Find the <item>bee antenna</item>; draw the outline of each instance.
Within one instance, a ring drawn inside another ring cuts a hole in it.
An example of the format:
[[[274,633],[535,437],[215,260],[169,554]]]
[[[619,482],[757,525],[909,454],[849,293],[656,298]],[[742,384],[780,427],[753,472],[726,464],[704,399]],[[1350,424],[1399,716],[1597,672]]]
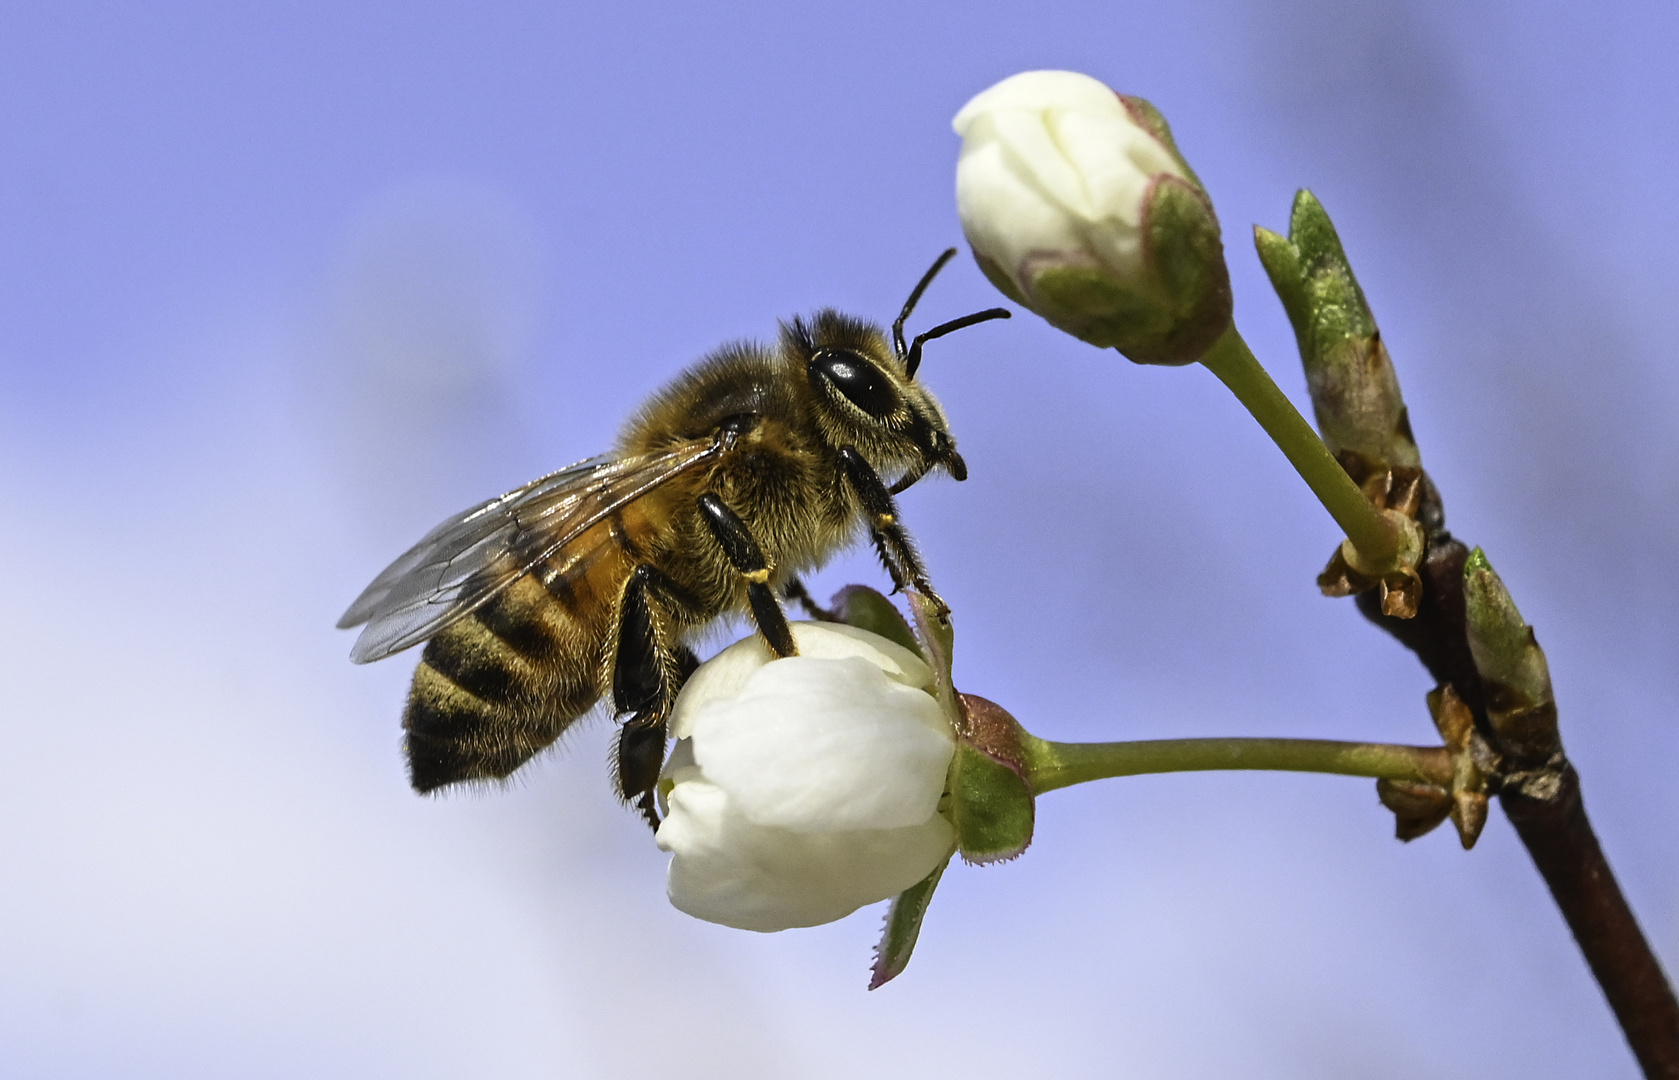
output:
[[[903,332],[903,325],[932,281],[943,268],[957,254],[958,248],[952,247],[943,252],[917,283],[892,326],[893,340],[896,357],[901,363],[907,360],[907,354]]]
[[[906,378],[913,378],[921,360],[922,349],[925,342],[941,337],[958,330],[990,320],[1011,318],[1011,313],[1005,308],[993,308],[958,318],[939,325],[915,337],[909,348],[905,361]]]

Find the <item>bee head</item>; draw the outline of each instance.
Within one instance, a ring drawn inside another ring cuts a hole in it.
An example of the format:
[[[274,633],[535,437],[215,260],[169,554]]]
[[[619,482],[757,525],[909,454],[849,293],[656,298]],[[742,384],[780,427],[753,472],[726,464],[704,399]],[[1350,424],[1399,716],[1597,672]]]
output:
[[[819,313],[809,326],[797,319],[785,329],[788,346],[806,365],[825,432],[833,446],[853,445],[878,467],[902,473],[891,489],[895,494],[911,485],[932,468],[941,467],[959,481],[968,475],[938,402],[915,378],[925,343],[963,328],[994,319],[1011,317],[1005,308],[990,309],[943,323],[917,336],[906,346],[902,328],[929,284],[958,251],[952,247],[941,254],[916,285],[893,324],[891,350],[879,328],[829,310]]]
[[[941,468],[957,479],[966,479],[967,468],[956,450],[944,412],[929,390],[909,376],[879,327],[826,309],[809,321],[796,319],[784,327],[784,342],[793,361],[804,368],[812,394],[812,409],[825,441],[833,447],[853,446],[881,472],[902,477],[894,489],[901,490],[932,469]]]

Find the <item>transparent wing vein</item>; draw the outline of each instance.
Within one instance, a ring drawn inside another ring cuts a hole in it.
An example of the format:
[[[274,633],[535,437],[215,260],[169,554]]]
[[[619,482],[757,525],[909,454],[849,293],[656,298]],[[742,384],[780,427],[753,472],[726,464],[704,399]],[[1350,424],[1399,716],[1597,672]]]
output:
[[[356,663],[372,662],[418,644],[470,613],[525,573],[622,507],[710,457],[719,448],[715,440],[701,440],[663,451],[628,457],[604,455],[569,466],[445,520],[376,577],[350,606],[338,623],[340,629],[366,624],[350,655]]]

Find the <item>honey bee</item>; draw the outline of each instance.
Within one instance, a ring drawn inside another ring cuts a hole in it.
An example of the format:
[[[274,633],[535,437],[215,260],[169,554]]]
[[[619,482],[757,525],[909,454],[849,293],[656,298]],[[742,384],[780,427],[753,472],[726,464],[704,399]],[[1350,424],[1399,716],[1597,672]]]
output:
[[[678,690],[698,663],[690,642],[724,614],[747,613],[777,657],[797,652],[777,594],[812,606],[798,579],[867,531],[896,589],[912,588],[939,602],[893,498],[935,468],[961,481],[967,474],[942,408],[915,376],[925,342],[1009,312],[995,308],[943,323],[905,343],[903,325],[933,278],[956,252],[943,253],[913,289],[886,339],[879,326],[829,310],[783,324],[775,348],[740,342],[715,350],[658,391],[625,426],[613,451],[560,470],[447,519],[377,576],[342,616],[340,629],[364,624],[351,660],[366,664],[426,641],[402,718],[410,782],[422,794],[455,783],[505,779],[606,697],[622,723],[612,763],[619,794],[657,826],[653,794],[666,746],[665,723]]]

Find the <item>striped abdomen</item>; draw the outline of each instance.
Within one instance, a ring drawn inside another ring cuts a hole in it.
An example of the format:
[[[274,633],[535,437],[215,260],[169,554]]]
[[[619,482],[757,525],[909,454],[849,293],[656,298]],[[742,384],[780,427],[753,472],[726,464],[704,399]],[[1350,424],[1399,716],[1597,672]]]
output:
[[[505,778],[552,742],[601,697],[605,667],[604,650],[618,599],[634,562],[605,523],[513,583],[486,604],[429,640],[416,671],[403,721],[411,783],[421,793],[459,781]]]

